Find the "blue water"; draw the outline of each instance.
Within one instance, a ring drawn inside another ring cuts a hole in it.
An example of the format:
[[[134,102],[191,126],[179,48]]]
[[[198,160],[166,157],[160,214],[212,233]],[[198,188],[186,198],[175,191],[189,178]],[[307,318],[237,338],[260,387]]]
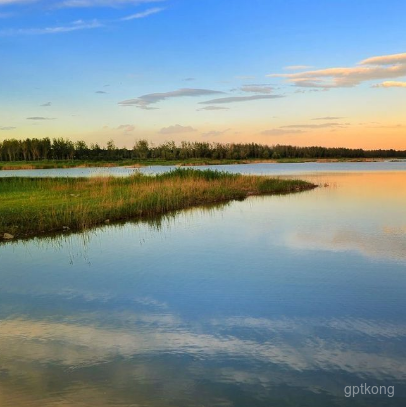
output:
[[[370,163],[371,171],[360,171],[364,164],[354,163],[355,171],[348,171],[349,163],[344,163],[339,173],[335,163],[331,172],[314,171],[319,164],[298,164],[311,174],[301,176],[321,184],[316,190],[286,196],[252,197],[244,201],[185,211],[147,223],[128,223],[103,227],[84,234],[63,235],[0,245],[0,407],[99,406],[242,406],[405,406],[406,395],[406,171],[392,167],[400,163]],[[345,386],[366,384],[372,386],[394,386],[395,395],[345,397]],[[273,172],[279,165],[230,166],[229,169],[255,173]],[[383,171],[388,165],[392,171]]]
[[[202,166],[197,166],[192,168],[199,169],[209,169],[247,174],[264,174],[285,175],[336,172],[359,172],[382,171],[406,171],[406,160],[393,162],[389,161],[377,162],[341,162],[320,163],[316,162],[300,163],[288,163],[276,164],[272,163],[252,164],[226,165]],[[176,168],[175,166],[148,166],[150,167],[132,168],[128,167],[84,168],[53,169],[35,170],[8,170],[0,171],[0,177],[78,177],[101,176],[126,176],[141,172],[145,174],[156,174],[166,172]]]

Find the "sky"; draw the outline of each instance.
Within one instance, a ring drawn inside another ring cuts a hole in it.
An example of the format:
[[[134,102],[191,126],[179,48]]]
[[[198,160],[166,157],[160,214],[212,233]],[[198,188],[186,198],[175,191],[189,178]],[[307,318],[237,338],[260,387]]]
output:
[[[131,147],[136,139],[146,139],[156,144],[166,141],[255,142],[270,144],[315,145],[372,149],[379,148],[406,149],[406,2],[402,0],[146,0],[0,0],[0,138],[60,137],[104,144],[112,138],[118,146]]]

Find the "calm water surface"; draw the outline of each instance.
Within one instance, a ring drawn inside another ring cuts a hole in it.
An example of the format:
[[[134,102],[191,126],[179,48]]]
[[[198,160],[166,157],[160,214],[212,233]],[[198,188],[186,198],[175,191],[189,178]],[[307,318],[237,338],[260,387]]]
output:
[[[279,175],[306,174],[330,172],[350,172],[393,171],[406,171],[406,160],[400,160],[395,162],[386,161],[380,162],[343,162],[319,163],[315,162],[301,163],[292,163],[276,164],[270,163],[254,164],[232,165],[198,166],[192,168],[197,169],[213,169],[221,171],[233,172],[247,174],[272,174]],[[0,171],[0,177],[82,177],[105,176],[126,176],[140,172],[146,174],[157,174],[169,171],[177,167],[173,166],[149,166],[151,167],[132,168],[128,167],[84,168],[53,169],[35,170],[10,170]]]
[[[175,216],[148,223],[129,223],[101,228],[90,232],[0,245],[0,407],[10,407],[215,406],[405,406],[406,402],[406,175],[405,168],[376,169],[373,162],[372,171],[314,172],[303,177],[324,185],[313,191],[292,195],[272,197],[254,197],[222,206],[181,212]],[[369,396],[344,397],[344,386],[359,386],[365,383],[371,386],[395,386],[395,397]],[[262,173],[275,166],[260,166],[248,169],[238,166],[238,170]]]

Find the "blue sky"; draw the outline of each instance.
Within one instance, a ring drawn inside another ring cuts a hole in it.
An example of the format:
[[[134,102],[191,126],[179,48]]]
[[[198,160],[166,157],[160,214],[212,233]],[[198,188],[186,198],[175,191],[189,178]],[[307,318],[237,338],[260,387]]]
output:
[[[129,0],[0,0],[0,139],[46,136],[58,136],[104,142],[112,137],[120,145],[130,146],[137,138],[145,137],[154,142],[167,140],[252,141],[306,145],[318,144],[373,148],[378,147],[406,148],[404,112],[406,105],[406,30],[404,20],[406,5],[405,1],[347,0],[315,1],[283,0],[236,0],[232,1],[192,0],[135,1]]]

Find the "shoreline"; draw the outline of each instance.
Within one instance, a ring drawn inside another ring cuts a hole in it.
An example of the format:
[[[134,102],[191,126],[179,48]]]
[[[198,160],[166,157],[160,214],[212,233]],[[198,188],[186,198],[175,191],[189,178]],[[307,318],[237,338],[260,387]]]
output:
[[[261,195],[279,195],[300,192],[317,188],[316,184],[296,179],[288,180],[263,176],[258,176],[222,173],[214,170],[177,169],[171,172],[153,177],[138,174],[124,178],[105,177],[95,178],[0,178],[0,187],[2,191],[2,199],[0,203],[0,241],[12,241],[22,238],[38,236],[54,232],[83,231],[99,225],[131,220],[139,220],[160,216],[175,211],[212,204],[244,199],[250,196]]]
[[[341,158],[320,158],[318,159],[268,159],[238,160],[144,160],[129,160],[105,162],[95,161],[65,161],[61,160],[49,161],[11,162],[0,162],[0,171],[55,169],[100,168],[110,168],[114,167],[135,168],[140,168],[152,166],[168,166],[183,167],[206,166],[231,165],[254,164],[287,164],[316,163],[358,162],[394,162],[403,161],[406,159],[386,158],[353,158],[349,159]]]

